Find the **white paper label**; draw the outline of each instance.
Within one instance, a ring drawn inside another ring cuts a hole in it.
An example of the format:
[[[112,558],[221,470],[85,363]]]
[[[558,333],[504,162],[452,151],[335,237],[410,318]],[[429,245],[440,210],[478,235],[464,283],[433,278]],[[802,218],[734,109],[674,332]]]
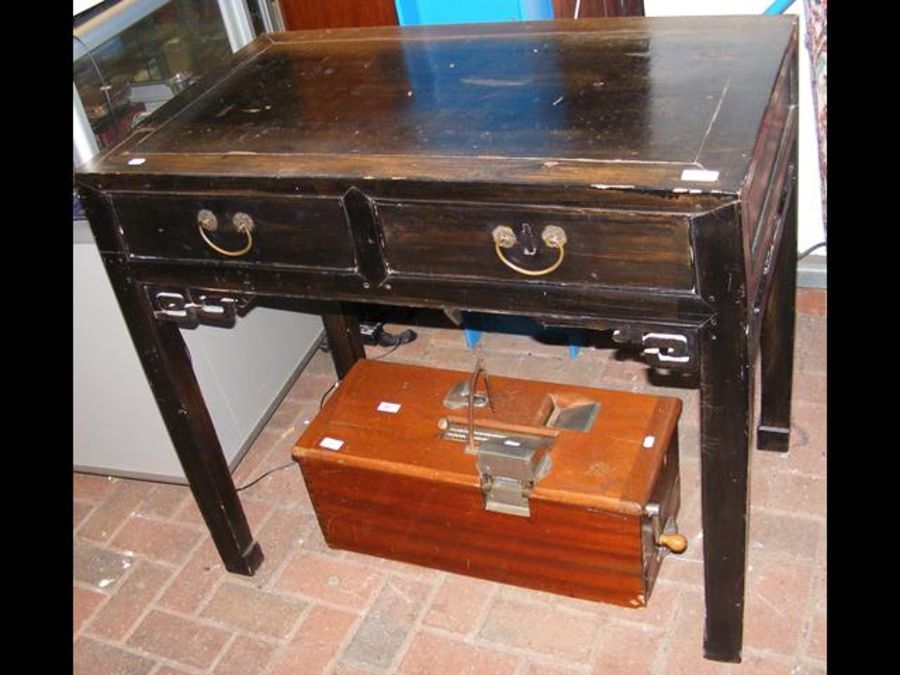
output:
[[[127,164],[133,166],[138,166],[142,165],[147,161],[145,160],[147,159],[138,157],[139,158],[133,158],[128,160]]]
[[[344,441],[336,439],[329,437],[324,437],[320,442],[319,446],[326,449],[335,451],[340,449],[343,445]]]
[[[644,448],[649,449],[653,447],[655,443],[655,437],[651,435],[647,435],[643,440],[643,444],[642,444]]]
[[[401,404],[392,402],[385,401],[381,401],[377,407],[377,411],[395,414],[401,409]]]
[[[522,446],[520,442],[509,439],[505,439],[502,444],[509,446],[514,447],[518,447]]]
[[[681,181],[706,182],[714,182],[718,180],[719,176],[719,171],[715,170],[688,169],[684,169],[681,176]]]

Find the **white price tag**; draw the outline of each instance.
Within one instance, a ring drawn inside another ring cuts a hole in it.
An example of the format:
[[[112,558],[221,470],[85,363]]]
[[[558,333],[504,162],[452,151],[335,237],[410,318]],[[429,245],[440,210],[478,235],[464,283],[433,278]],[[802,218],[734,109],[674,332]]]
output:
[[[377,407],[377,411],[395,414],[401,409],[401,404],[392,402],[382,401]]]
[[[329,437],[325,437],[320,441],[319,446],[326,449],[336,451],[340,449],[343,445],[344,441],[337,439]]]

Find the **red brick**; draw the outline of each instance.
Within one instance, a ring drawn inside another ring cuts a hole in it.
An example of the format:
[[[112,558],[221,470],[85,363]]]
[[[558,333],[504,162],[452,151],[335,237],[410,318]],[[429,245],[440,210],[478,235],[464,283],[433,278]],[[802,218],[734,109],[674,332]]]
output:
[[[110,593],[115,587],[116,583],[132,565],[133,561],[130,557],[89,543],[76,540],[73,546],[73,576],[74,580],[96,587]]]
[[[202,536],[196,530],[172,523],[153,520],[142,517],[132,517],[126,522],[111,544],[122,550],[128,550],[161,561],[176,564],[183,563]]]
[[[164,608],[187,614],[195,613],[201,604],[207,597],[218,580],[227,574],[211,539],[207,538],[186,564],[182,568],[160,599],[157,604]]]
[[[602,625],[594,670],[595,675],[634,675],[653,672],[653,666],[664,643],[665,633],[661,630],[648,627],[615,622]]]
[[[380,584],[383,576],[365,567],[315,553],[299,553],[292,558],[276,583],[278,589],[354,609],[362,609],[367,603]]]
[[[87,518],[95,506],[90,502],[74,500],[73,503],[73,530],[76,530],[79,525]]]
[[[789,675],[795,675],[794,665],[795,660],[791,658],[763,653],[755,654],[745,648],[742,653],[742,660],[740,664],[732,667],[730,673],[737,675]]]
[[[543,356],[523,356],[515,373],[516,377],[565,384],[596,387],[605,382],[604,375],[607,363],[595,361],[571,360],[567,354],[567,348],[563,347],[562,356],[555,358],[551,358]]]
[[[198,668],[208,668],[223,650],[230,636],[226,631],[167,613],[153,610],[145,617],[127,640],[127,644],[143,651]]]
[[[266,668],[277,648],[276,645],[239,634],[214,670],[215,675],[253,675],[265,672]]]
[[[116,647],[85,638],[80,638],[75,643],[73,651],[73,675],[148,675],[155,663],[149,659]]]
[[[564,667],[557,664],[550,665],[545,662],[534,660],[525,662],[518,673],[518,675],[576,675],[584,672],[583,666],[575,667]]]
[[[682,591],[682,599],[669,638],[670,644],[668,656],[664,657],[663,665],[659,672],[669,675],[721,675],[732,672],[730,665],[703,659],[704,604],[702,591],[685,588]]]
[[[827,474],[827,409],[825,405],[813,404],[797,401],[792,405],[792,413],[793,419],[790,451],[787,455],[785,465],[786,469],[823,477]]]
[[[469,373],[473,370],[479,354],[484,355],[483,350],[457,351],[444,348],[434,348],[433,344],[426,354],[422,365]],[[524,363],[523,358],[519,355],[495,353],[484,359],[490,375],[510,377],[522,377],[519,366]]]
[[[294,638],[284,651],[271,675],[314,675],[325,672],[329,664],[336,659],[348,633],[359,617],[351,613],[320,606],[314,606],[298,629]]]
[[[352,663],[386,669],[396,658],[419,614],[423,611],[428,597],[432,590],[432,586],[405,579],[390,576],[375,601],[359,625],[344,652],[344,659]]]
[[[107,598],[105,594],[75,586],[73,588],[73,633],[77,633],[86,622],[91,619],[97,609]]]
[[[137,561],[130,573],[92,622],[88,629],[91,634],[113,640],[119,640],[126,635],[145,609],[160,591],[173,572],[169,569],[144,561]]]
[[[477,629],[477,624],[483,610],[496,591],[496,585],[486,581],[448,574],[423,620],[423,624],[464,635],[469,634]]]
[[[825,373],[827,366],[827,321],[820,317],[802,315],[797,317],[795,340],[795,357],[799,371],[809,373]]]
[[[608,619],[645,624],[652,627],[666,628],[671,625],[672,620],[680,599],[680,586],[664,580],[657,580],[646,607],[633,608],[560,596],[556,596],[553,604],[555,608],[559,609],[585,612]],[[669,562],[665,560],[663,567]]]
[[[420,632],[415,635],[397,672],[406,675],[438,675],[442,673],[456,675],[489,673],[499,675],[506,673],[511,675],[517,670],[518,658],[509,655],[493,652],[487,648],[473,645],[436,635]]]
[[[810,565],[782,560],[761,559],[750,552],[745,607],[745,627],[744,642],[746,646],[788,655],[796,652],[814,571]]]
[[[345,560],[354,562],[371,568],[380,573],[403,577],[433,585],[438,583],[443,574],[440,570],[369,555],[346,551],[342,551],[339,556]]]
[[[78,500],[97,502],[103,501],[111,493],[118,483],[118,479],[111,477],[85,473],[73,472],[73,497]]]
[[[751,508],[751,516],[749,520],[750,536],[750,548],[766,556],[779,556],[808,561],[812,561],[815,556],[819,535],[824,532],[824,523],[806,518],[766,512]]]
[[[819,613],[812,618],[808,643],[805,652],[808,657],[821,661],[826,661],[827,657],[827,621],[825,613]]]
[[[438,348],[443,351],[460,351],[467,350],[467,347],[464,332],[461,328],[441,328],[435,330],[431,338],[431,347]],[[433,348],[428,351],[434,351]]]
[[[369,675],[381,673],[384,671],[367,668],[350,664],[338,663],[332,672],[332,675]]]
[[[809,373],[797,373],[793,379],[792,401],[808,403],[823,405],[827,404],[827,376],[823,374]]]
[[[648,381],[648,367],[646,363],[636,358],[632,358],[617,351],[607,362],[602,374],[603,386],[612,389],[634,391],[641,391]]]
[[[703,560],[686,558],[679,556],[669,555],[664,561],[660,569],[658,577],[659,581],[664,580],[673,583],[702,588],[704,582],[703,571]]]
[[[760,500],[754,499],[754,504],[795,514],[813,516],[820,518],[824,518],[826,514],[826,480],[822,477],[812,476],[782,472],[777,472],[768,477],[768,485],[764,488]],[[758,485],[754,483],[754,491]]]
[[[282,465],[287,465],[285,468],[278,470],[262,479],[256,484],[241,492],[242,496],[249,496],[256,500],[266,500],[277,506],[284,505],[285,501],[292,501],[300,495],[306,494],[305,487],[299,467],[291,458],[291,450],[292,444],[287,444],[273,450],[260,467],[254,478],[270,470]],[[297,431],[295,436],[299,437],[301,432]]]
[[[101,542],[107,542],[126,519],[134,513],[141,501],[153,489],[153,484],[145,482],[126,480],[119,480],[109,495],[95,509],[79,528],[78,536]]]
[[[305,607],[305,603],[239,584],[226,582],[219,587],[203,611],[201,616],[253,633],[257,633],[277,639],[285,639]]]
[[[251,531],[256,532],[274,508],[271,504],[242,497],[241,500]],[[174,518],[177,522],[192,525],[199,531],[207,532],[207,527],[193,497],[185,501],[184,505]]]
[[[796,295],[796,310],[798,314],[804,314],[822,316],[827,315],[827,291],[820,289],[798,288]]]
[[[158,484],[153,488],[152,492],[145,497],[138,506],[137,513],[143,515],[156,516],[163,519],[169,519],[181,508],[186,500],[193,498],[188,487],[180,485]]]
[[[275,508],[263,527],[255,530],[256,537],[264,552],[265,558],[263,564],[253,577],[258,586],[265,584],[280,567],[290,554],[294,547],[299,546],[301,540],[308,527],[310,515],[295,508],[291,509]]]
[[[540,605],[531,605],[498,598],[493,604],[479,633],[479,638],[509,647],[526,649],[562,658],[574,662],[584,662],[589,659],[598,624],[596,617],[569,614]]]

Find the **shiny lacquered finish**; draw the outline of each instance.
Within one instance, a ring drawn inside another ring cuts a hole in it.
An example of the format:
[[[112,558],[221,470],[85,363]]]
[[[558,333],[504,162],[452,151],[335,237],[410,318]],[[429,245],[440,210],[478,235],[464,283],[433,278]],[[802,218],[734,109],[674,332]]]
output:
[[[323,313],[337,370],[343,377],[364,354],[353,303],[377,303],[529,315],[547,324],[613,330],[655,366],[693,371],[699,381],[706,610],[705,655],[716,660],[739,662],[743,635],[750,448],[755,423],[759,447],[785,451],[789,440],[796,244],[797,26],[795,17],[635,18],[431,27],[322,30],[261,36],[206,78],[155,112],[123,142],[80,169],[76,177],[94,233],[150,381],[201,508],[229,569],[251,574],[260,561],[187,357],[160,297],[227,298],[229,307],[287,297],[313,303]],[[761,415],[754,419],[754,372],[758,356],[762,367]],[[197,221],[203,209],[215,215],[216,230]]]

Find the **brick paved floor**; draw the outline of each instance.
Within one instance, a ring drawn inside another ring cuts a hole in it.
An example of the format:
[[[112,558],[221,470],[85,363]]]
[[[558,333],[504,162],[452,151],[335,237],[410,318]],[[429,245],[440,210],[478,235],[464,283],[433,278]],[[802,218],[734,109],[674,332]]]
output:
[[[683,505],[679,524],[691,543],[687,554],[667,557],[648,608],[633,611],[516,588],[326,548],[296,466],[276,473],[241,494],[248,517],[267,558],[253,579],[224,572],[186,487],[74,473],[74,673],[89,675],[263,674],[464,673],[628,673],[767,673],[816,673],[825,672],[826,615],[825,434],[826,293],[803,290],[799,296],[792,449],[788,455],[754,452],[744,663],[739,666],[712,663],[701,659],[703,603],[699,494],[698,397],[695,389],[663,389],[686,400],[681,423]],[[564,346],[548,346],[526,337],[489,334],[480,343],[492,373],[647,391],[647,368],[608,349],[587,348],[572,362]],[[318,407],[319,398],[335,377],[328,355],[317,353],[234,474],[238,484],[289,460],[290,448]],[[392,360],[468,369],[474,363],[458,330],[418,328],[421,338],[387,357]]]

